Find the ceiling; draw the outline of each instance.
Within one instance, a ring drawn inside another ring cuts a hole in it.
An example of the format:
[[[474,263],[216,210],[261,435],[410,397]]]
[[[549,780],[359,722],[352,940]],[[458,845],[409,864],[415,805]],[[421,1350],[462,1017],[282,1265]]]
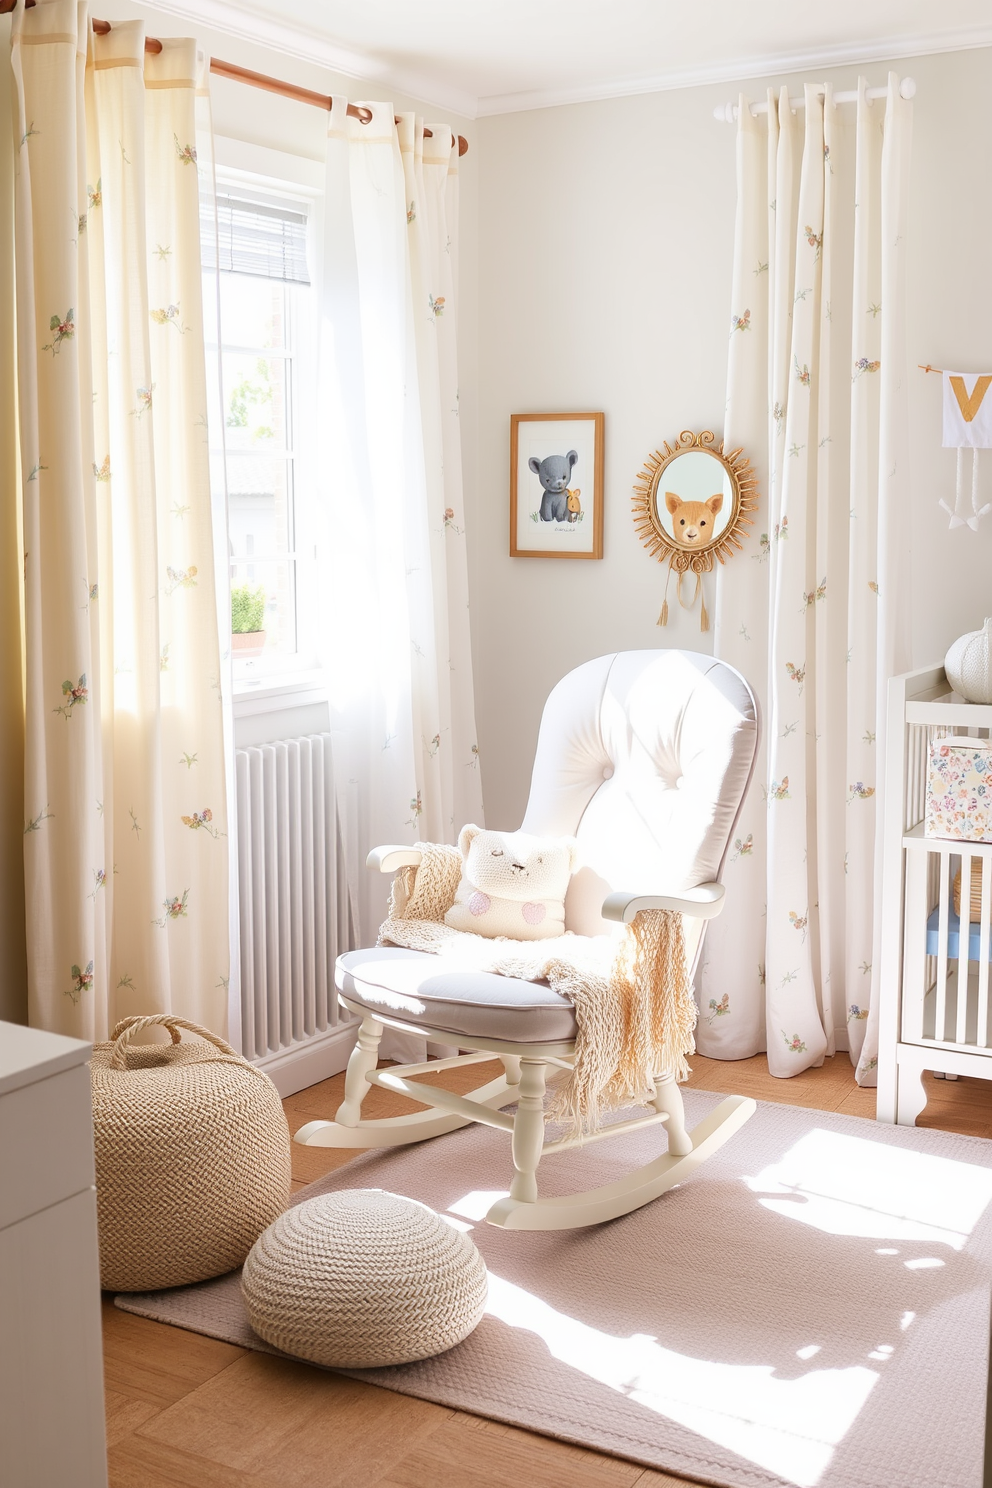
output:
[[[782,72],[992,44],[992,9],[983,0],[815,0],[145,0],[155,9],[198,19],[205,25],[403,92],[469,117]]]

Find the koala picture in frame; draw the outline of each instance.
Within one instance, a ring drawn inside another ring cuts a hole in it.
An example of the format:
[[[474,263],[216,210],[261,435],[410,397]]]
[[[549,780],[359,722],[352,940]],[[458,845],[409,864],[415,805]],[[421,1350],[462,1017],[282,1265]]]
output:
[[[521,414],[511,415],[510,485],[510,556],[521,557],[600,559],[603,551],[603,412],[568,414]]]

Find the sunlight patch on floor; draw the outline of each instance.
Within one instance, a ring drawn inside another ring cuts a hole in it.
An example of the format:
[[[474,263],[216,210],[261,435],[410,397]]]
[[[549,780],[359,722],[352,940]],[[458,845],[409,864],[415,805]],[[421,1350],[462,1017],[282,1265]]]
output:
[[[509,1196],[508,1190],[497,1190],[491,1191],[475,1190],[448,1205],[448,1212],[469,1220],[482,1221],[494,1203]]]
[[[886,1339],[874,1343],[865,1362],[842,1368],[812,1368],[798,1378],[778,1377],[775,1364],[741,1364],[694,1358],[667,1348],[647,1333],[618,1338],[555,1309],[533,1293],[490,1272],[487,1312],[509,1326],[537,1334],[551,1355],[592,1379],[801,1488],[817,1488],[838,1445],[850,1429],[879,1378],[878,1367],[892,1362],[896,1346]],[[833,1236],[919,1244],[959,1252],[992,1199],[992,1170],[823,1129],[815,1129],[795,1143],[780,1159],[743,1181],[765,1209]],[[505,1191],[474,1190],[448,1205],[450,1213],[477,1224]],[[904,1258],[900,1246],[882,1244],[865,1251],[867,1256],[892,1256],[913,1272],[938,1269],[946,1263],[934,1254]],[[795,1352],[803,1362],[813,1361],[821,1346],[810,1342]],[[904,1335],[916,1314],[902,1312],[899,1331]]]
[[[801,1488],[816,1488],[836,1447],[855,1420],[879,1375],[859,1366],[843,1369],[813,1370],[798,1379],[776,1379],[774,1367],[727,1364],[692,1358],[662,1347],[654,1337],[642,1334],[618,1339],[554,1309],[532,1293],[490,1272],[487,1312],[512,1327],[530,1330],[542,1339],[551,1355],[638,1404],[682,1425]]]
[[[767,1209],[830,1234],[940,1244],[959,1252],[992,1198],[992,1170],[839,1133],[816,1129],[797,1142],[781,1159],[745,1181]]]

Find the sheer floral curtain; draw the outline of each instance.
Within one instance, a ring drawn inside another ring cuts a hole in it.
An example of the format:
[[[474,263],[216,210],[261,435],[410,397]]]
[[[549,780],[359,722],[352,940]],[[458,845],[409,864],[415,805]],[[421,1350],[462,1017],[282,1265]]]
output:
[[[702,972],[699,1047],[707,1055],[739,1059],[766,1047],[772,1073],[791,1076],[847,1045],[861,1083],[874,1083],[875,890],[887,678],[909,666],[903,509],[908,501],[904,327],[907,182],[911,110],[890,73],[885,99],[869,100],[861,79],[856,105],[835,105],[830,86],[806,85],[803,115],[794,115],[787,92],[768,93],[766,117],[755,118],[741,97],[738,130],[738,198],[725,441],[756,456],[766,493],[756,526],[758,550],[723,568],[718,579],[715,650],[749,677],[762,698],[765,760],[744,810],[727,871],[727,913],[714,924]]]
[[[44,0],[13,17],[12,52],[16,105],[15,140],[19,438],[23,496],[26,687],[25,863],[30,1017],[33,1024],[100,1039],[121,1015],[171,1009],[222,1032],[226,1029],[228,964],[225,778],[206,427],[195,112],[198,59],[194,41],[166,40],[157,55],[145,54],[143,22],[125,22],[94,36],[85,2]]]
[[[5,640],[0,650],[0,696],[3,700],[3,725],[0,729],[0,941],[5,949],[5,978],[0,993],[0,1018],[23,1023],[27,1009],[23,850],[24,736],[22,647],[23,643],[22,587],[23,576],[17,422],[14,249],[14,166],[19,143],[13,139],[13,76],[7,62],[12,17],[0,16],[0,200],[0,629]]]
[[[483,818],[474,718],[456,370],[458,150],[449,130],[406,115],[395,125],[392,104],[374,103],[367,125],[346,115],[347,100],[334,98],[329,118],[326,169],[320,407],[326,421],[323,504],[326,523],[323,635],[341,777],[347,781],[342,802],[346,875],[366,944],[382,916],[384,890],[363,867],[367,849],[378,842],[453,841],[463,823]]]

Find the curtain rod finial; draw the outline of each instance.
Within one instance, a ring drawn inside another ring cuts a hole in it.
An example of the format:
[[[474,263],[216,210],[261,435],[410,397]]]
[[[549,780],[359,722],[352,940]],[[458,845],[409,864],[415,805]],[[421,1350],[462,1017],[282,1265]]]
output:
[[[911,77],[905,77],[900,84],[900,95],[903,99],[908,100],[912,99],[915,95],[917,90],[916,80]]]

